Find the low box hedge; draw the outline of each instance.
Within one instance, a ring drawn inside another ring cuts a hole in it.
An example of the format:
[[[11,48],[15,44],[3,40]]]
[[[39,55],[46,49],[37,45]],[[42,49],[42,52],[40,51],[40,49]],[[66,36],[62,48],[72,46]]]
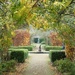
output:
[[[32,51],[33,49],[33,47],[31,46],[25,46],[24,48],[29,50],[27,51]]]
[[[12,46],[9,48],[16,49],[28,49],[28,51],[32,51],[33,50],[33,46]]]
[[[10,55],[10,59],[14,59],[20,63],[23,63],[28,56],[28,50],[26,49],[11,49],[10,51],[9,49]]]
[[[65,51],[63,50],[50,50],[49,53],[49,57],[51,61],[51,62],[55,62],[54,61],[62,59],[66,57],[65,55]]]
[[[62,46],[46,46],[44,47],[46,51],[53,50],[62,50],[63,49]]]

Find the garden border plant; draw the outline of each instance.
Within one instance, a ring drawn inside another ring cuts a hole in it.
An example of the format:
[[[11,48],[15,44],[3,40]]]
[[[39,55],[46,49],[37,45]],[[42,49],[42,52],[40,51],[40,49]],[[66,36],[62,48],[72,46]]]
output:
[[[8,72],[15,72],[16,70],[16,63],[18,63],[14,60],[10,60],[2,63],[0,63],[0,75],[5,75],[2,73],[7,73],[8,75]]]
[[[28,49],[28,51],[32,51],[33,50],[33,46],[11,46],[10,49]]]
[[[61,46],[46,46],[44,47],[46,51],[53,50],[62,50],[64,48]]]
[[[75,75],[75,63],[73,62],[69,59],[65,58],[66,59],[56,60],[53,64],[57,69],[57,70],[63,74],[64,75]]]

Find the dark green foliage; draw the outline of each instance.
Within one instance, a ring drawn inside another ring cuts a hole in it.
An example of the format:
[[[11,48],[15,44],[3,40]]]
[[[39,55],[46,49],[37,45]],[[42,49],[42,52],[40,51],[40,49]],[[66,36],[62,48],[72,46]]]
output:
[[[9,60],[11,61],[7,61],[0,64],[0,74],[3,72],[11,72],[17,70],[15,69],[16,61],[14,60]]]
[[[11,51],[10,58],[10,59],[14,59],[20,63],[23,63],[27,57],[28,55],[28,50],[18,49],[14,49]]]
[[[54,62],[54,64],[57,68],[57,70],[63,73],[69,73],[71,75],[75,75],[75,62],[74,64],[71,60],[67,59],[60,59],[62,60],[58,60]]]
[[[43,38],[41,38],[39,39],[41,44],[45,44],[45,39]]]
[[[45,46],[45,50],[47,51],[52,50],[62,50],[62,46]]]
[[[9,49],[28,49],[28,51],[32,51],[33,50],[33,46],[13,46]]]
[[[61,50],[50,50],[49,55],[50,60],[51,58],[51,62],[55,62],[54,61],[62,59],[66,57],[65,55],[65,51]]]

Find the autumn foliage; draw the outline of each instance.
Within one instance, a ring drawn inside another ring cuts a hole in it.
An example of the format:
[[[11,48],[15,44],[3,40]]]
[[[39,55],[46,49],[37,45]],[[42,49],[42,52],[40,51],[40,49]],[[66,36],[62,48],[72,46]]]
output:
[[[16,30],[15,33],[15,35],[13,39],[13,45],[16,46],[25,46],[30,44],[30,33],[28,31],[24,30]]]
[[[62,45],[62,41],[61,38],[59,38],[57,33],[55,32],[51,32],[49,37],[50,39],[50,41],[51,45],[56,46],[61,46]]]

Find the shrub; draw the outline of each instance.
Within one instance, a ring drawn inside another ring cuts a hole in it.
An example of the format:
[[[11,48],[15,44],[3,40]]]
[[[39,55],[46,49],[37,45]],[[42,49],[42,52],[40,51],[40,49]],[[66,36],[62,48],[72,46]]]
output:
[[[10,50],[11,49],[28,49],[28,51],[32,51],[33,50],[33,46],[11,46]]]
[[[27,51],[32,51],[33,49],[33,47],[31,46],[25,46],[24,48],[29,50]]]
[[[10,59],[14,59],[18,61],[19,63],[23,63],[27,57],[28,55],[28,50],[18,49],[14,49],[12,52],[11,50]]]
[[[49,57],[51,60],[51,62],[55,62],[54,61],[62,59],[66,57],[65,55],[65,51],[61,50],[50,50],[49,53]]]
[[[45,46],[45,50],[47,51],[52,50],[62,50],[62,46]]]
[[[35,44],[31,44],[31,47],[34,48],[37,46]]]
[[[24,54],[25,60],[28,56],[28,50],[26,50],[25,49]]]
[[[15,65],[16,65],[16,61],[14,60],[9,60],[11,61],[7,61],[0,64],[0,73],[5,72],[11,72],[16,70]]]
[[[58,60],[54,62],[54,64],[57,68],[58,71],[62,73],[69,73],[71,75],[75,75],[74,71],[75,73],[75,64],[71,61],[68,59],[63,59],[65,60],[62,59],[60,60]]]

